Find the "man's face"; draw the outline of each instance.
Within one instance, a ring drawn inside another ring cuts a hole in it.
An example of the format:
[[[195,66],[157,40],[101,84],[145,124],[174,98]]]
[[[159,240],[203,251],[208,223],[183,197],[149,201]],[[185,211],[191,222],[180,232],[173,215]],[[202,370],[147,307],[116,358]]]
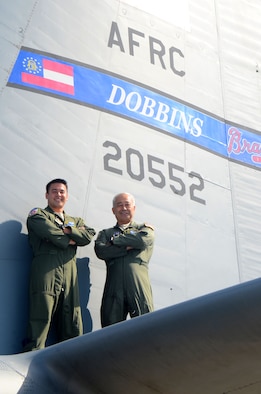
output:
[[[54,183],[50,185],[50,187],[48,193],[46,193],[46,199],[48,200],[48,204],[54,212],[62,212],[65,204],[68,199],[68,193],[67,189],[65,185],[61,183]]]
[[[133,201],[131,197],[127,194],[120,194],[116,199],[113,206],[112,211],[114,214],[116,218],[119,225],[127,224],[132,221],[135,211],[135,206]]]

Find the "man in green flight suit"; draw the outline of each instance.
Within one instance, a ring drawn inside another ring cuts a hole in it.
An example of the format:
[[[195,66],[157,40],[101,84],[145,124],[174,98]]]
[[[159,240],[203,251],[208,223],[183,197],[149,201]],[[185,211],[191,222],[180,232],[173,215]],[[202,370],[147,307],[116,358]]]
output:
[[[153,311],[153,301],[151,288],[148,271],[148,265],[152,254],[154,242],[154,231],[153,227],[145,223],[139,224],[133,221],[135,209],[135,201],[133,196],[128,193],[120,193],[114,197],[112,211],[118,221],[114,227],[100,231],[95,242],[95,252],[98,258],[105,260],[107,272],[101,307],[101,325],[104,327],[125,320],[128,315],[132,318]]]
[[[51,323],[55,317],[57,340],[62,341],[82,334],[83,329],[79,295],[76,261],[77,246],[84,246],[90,243],[95,233],[94,229],[86,226],[82,218],[69,216],[64,211],[64,206],[68,198],[68,189],[67,182],[63,179],[58,178],[51,181],[46,185],[46,198],[49,204],[45,209],[35,208],[30,211],[27,221],[28,235],[29,241],[33,251],[33,259],[31,268],[30,287],[30,308],[29,313],[28,336],[24,342],[24,352],[44,348]]]

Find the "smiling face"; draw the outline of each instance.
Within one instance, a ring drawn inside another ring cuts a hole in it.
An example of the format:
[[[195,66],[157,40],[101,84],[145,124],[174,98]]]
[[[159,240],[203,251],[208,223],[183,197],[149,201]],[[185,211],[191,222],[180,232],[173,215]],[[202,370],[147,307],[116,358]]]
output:
[[[51,184],[48,191],[45,196],[48,201],[48,204],[53,211],[56,212],[63,212],[64,206],[66,202],[68,199],[68,191],[66,186],[62,183],[54,183],[52,184]]]
[[[132,221],[135,211],[135,202],[133,197],[129,194],[125,193],[121,193],[114,198],[112,211],[114,214],[117,220],[118,225],[128,224],[128,223]]]

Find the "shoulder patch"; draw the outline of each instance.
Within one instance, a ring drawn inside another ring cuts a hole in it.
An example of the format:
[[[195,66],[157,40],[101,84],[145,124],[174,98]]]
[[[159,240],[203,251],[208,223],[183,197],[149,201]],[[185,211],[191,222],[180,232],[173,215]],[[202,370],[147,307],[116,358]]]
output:
[[[152,229],[153,231],[154,229],[155,228],[151,225],[147,223],[144,223],[144,226]]]
[[[29,212],[28,217],[30,217],[38,213],[38,208],[34,208]]]

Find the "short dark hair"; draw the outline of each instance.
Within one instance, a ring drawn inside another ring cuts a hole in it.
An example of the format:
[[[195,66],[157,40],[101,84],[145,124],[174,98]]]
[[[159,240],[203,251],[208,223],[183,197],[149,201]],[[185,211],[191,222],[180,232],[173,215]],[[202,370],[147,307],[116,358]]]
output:
[[[55,178],[57,179],[54,179],[49,182],[48,183],[46,186],[46,191],[48,194],[50,186],[55,183],[61,183],[65,185],[67,190],[68,190],[68,185],[66,180],[59,178]]]

